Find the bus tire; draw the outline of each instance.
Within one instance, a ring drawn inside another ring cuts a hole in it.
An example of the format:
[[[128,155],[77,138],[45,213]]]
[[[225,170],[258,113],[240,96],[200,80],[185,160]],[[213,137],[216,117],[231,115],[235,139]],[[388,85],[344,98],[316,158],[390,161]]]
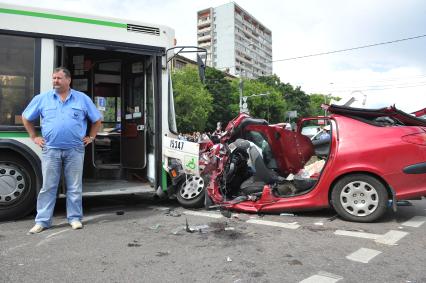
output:
[[[14,220],[26,216],[35,209],[36,199],[36,176],[34,171],[27,160],[18,154],[11,152],[1,152],[0,163],[0,221],[7,220]]]
[[[180,185],[176,195],[178,201],[183,207],[188,208],[200,208],[204,206],[205,192],[205,182],[204,178],[197,176],[187,176],[187,179]]]

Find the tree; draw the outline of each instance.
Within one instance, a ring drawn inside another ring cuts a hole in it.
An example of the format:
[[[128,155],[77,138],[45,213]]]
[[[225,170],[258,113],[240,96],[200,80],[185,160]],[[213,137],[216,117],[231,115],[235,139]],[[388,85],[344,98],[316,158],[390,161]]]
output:
[[[310,103],[310,112],[309,116],[319,116],[324,115],[324,110],[320,107],[322,106],[320,105],[325,103],[325,100],[327,100],[327,104],[328,102],[329,104],[331,99],[338,101],[341,99],[338,97],[330,97],[326,96],[323,94],[311,94],[309,95]]]
[[[216,128],[217,122],[221,122],[224,126],[225,125],[234,118],[233,108],[233,104],[239,104],[232,95],[232,91],[230,82],[225,76],[223,72],[213,68],[208,67],[206,70],[205,88],[207,89],[212,96],[213,100],[212,109],[213,109],[209,116],[207,121],[206,128],[210,130],[214,130]]]
[[[285,113],[287,109],[287,104],[282,98],[281,93],[275,88],[257,80],[244,80],[243,89],[243,96],[248,97],[247,102],[250,113],[253,117],[262,118],[267,120],[271,123],[276,123],[285,121]],[[239,81],[235,79],[232,83],[234,92],[233,96],[239,99]],[[269,95],[259,96],[251,96],[253,95],[264,94],[268,94]]]
[[[312,94],[308,97],[310,98],[310,116],[319,116],[324,115],[324,111],[321,107],[321,104],[325,103],[325,100],[324,95],[320,94]]]
[[[266,76],[258,78],[257,80],[266,84],[274,88],[280,92],[283,98],[287,103],[288,110],[297,111],[299,117],[308,116],[310,111],[309,104],[309,98],[307,94],[301,90],[300,86],[294,88],[291,84],[287,83],[283,83],[278,76],[274,74],[274,75],[270,76]]]
[[[205,131],[207,120],[213,109],[212,104],[213,99],[211,95],[198,78],[198,71],[194,66],[186,65],[183,69],[179,70],[172,74],[174,96],[177,128],[181,132]]]

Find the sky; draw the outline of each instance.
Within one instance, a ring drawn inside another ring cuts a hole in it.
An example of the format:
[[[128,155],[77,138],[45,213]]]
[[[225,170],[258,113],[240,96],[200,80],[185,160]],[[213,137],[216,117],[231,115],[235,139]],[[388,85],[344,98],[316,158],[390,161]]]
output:
[[[272,31],[273,53],[273,73],[277,74],[283,82],[298,86],[307,93],[323,93],[326,101],[332,96],[341,97],[345,100],[353,96],[356,100],[356,106],[361,106],[364,101],[367,108],[376,108],[394,105],[398,108],[409,113],[426,107],[426,1],[420,0],[301,0],[297,1],[285,0],[239,0],[235,2]],[[150,23],[166,25],[174,28],[178,45],[196,45],[196,12],[209,7],[216,7],[229,2],[222,0],[203,1],[177,0],[59,0],[0,0],[5,3],[61,10],[111,17],[123,18]],[[393,41],[423,35],[423,37],[344,52],[292,60],[285,59]]]

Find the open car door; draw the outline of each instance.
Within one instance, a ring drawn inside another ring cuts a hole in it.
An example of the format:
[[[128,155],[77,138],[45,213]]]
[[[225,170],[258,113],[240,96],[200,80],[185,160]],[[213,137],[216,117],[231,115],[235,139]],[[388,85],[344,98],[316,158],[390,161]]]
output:
[[[291,173],[295,174],[304,167],[304,166],[314,153],[314,149],[311,140],[307,137],[295,132],[284,129],[278,126],[260,125],[250,125],[244,128],[244,135],[246,139],[252,141],[261,148],[264,160],[268,168],[278,170],[283,177]]]

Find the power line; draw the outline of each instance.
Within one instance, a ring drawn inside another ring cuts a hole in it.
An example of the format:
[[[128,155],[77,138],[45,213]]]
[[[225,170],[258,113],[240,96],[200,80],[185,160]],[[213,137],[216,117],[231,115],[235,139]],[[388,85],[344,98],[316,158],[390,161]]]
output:
[[[422,34],[424,35],[421,35],[405,38],[382,42],[371,44],[355,47],[337,50],[318,53],[287,58],[268,61],[272,63],[277,62],[294,60],[312,57],[326,55],[344,52],[373,47],[383,45],[391,44],[421,38],[426,37],[426,34]],[[219,70],[224,69],[233,68],[231,67],[236,67],[236,65],[231,65],[233,66],[230,66],[218,68]]]
[[[419,35],[417,36],[400,39],[389,41],[372,44],[361,46],[332,51],[317,53],[313,54],[300,56],[281,59],[270,61],[272,62],[276,62],[293,60],[311,57],[318,56],[327,55],[331,54],[344,52],[361,49],[372,47],[389,44],[416,39],[426,37],[426,34],[422,34],[424,35]]]
[[[426,86],[426,83],[418,83],[420,84],[406,85],[399,86],[395,86],[387,87],[389,86],[370,88],[363,88],[355,89],[361,91],[377,91],[394,89],[398,89],[409,88]],[[354,89],[349,89],[347,90],[341,90],[333,91],[333,93],[348,92],[354,90]]]
[[[368,85],[348,86],[343,86],[332,91],[333,92],[343,92],[348,90],[359,89],[373,89],[380,88],[378,89],[385,88],[394,88],[407,86],[423,84],[426,84],[426,81],[422,80],[421,81],[403,82],[399,82],[388,84],[382,84]]]
[[[346,80],[344,81],[332,81],[333,85],[340,85],[344,87],[351,87],[350,85],[348,86],[344,84],[351,83],[361,83],[368,84],[382,82],[394,82],[406,80],[419,79],[424,78],[426,77],[426,73],[421,75],[406,77],[392,77],[385,79],[386,78],[375,80],[357,80],[355,81],[351,80],[350,82]]]

